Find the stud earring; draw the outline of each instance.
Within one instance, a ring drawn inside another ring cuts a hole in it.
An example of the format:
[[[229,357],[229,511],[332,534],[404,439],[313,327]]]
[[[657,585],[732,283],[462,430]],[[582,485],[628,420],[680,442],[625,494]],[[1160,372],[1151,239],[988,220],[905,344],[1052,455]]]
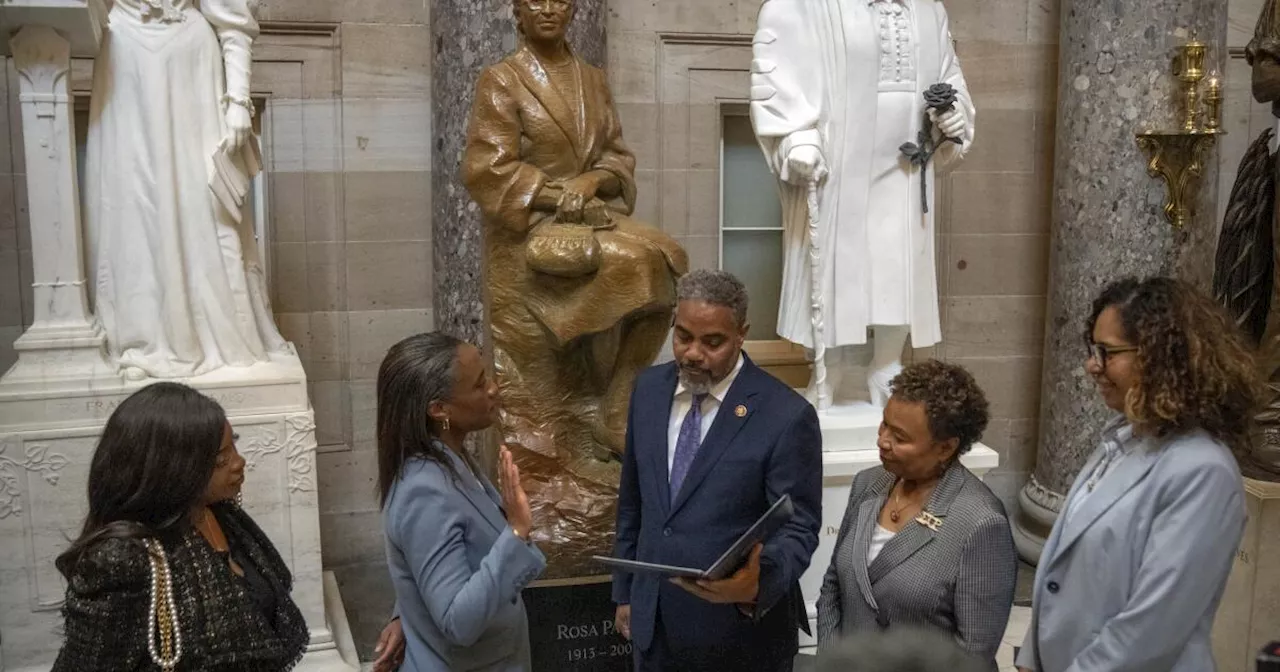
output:
[[[447,416],[442,423],[442,427],[445,432],[450,431],[450,421]]]

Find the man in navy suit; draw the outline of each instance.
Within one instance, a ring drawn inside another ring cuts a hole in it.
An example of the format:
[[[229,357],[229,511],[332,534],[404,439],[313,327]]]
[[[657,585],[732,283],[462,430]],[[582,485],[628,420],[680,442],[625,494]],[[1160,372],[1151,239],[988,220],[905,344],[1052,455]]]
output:
[[[674,362],[650,368],[640,375],[631,398],[617,512],[616,557],[654,563],[707,568],[778,499],[789,493],[795,509],[791,521],[753,552],[747,564],[729,578],[710,582],[672,581],[650,574],[615,573],[613,587],[618,629],[634,643],[637,672],[791,671],[798,644],[798,628],[809,628],[798,581],[817,547],[821,516],[821,435],[816,411],[803,397],[753,364],[741,350],[748,330],[746,290],[738,279],[721,271],[694,271],[680,280],[674,330]]]

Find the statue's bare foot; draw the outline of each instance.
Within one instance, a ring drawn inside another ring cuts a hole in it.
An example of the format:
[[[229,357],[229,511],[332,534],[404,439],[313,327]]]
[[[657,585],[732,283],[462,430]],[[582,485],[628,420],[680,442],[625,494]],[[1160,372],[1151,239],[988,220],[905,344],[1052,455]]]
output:
[[[895,362],[882,368],[871,371],[868,377],[868,388],[872,404],[879,408],[885,407],[891,394],[890,387],[890,382],[903,368],[900,363]]]
[[[148,377],[147,373],[139,367],[125,367],[123,374],[125,379],[131,381],[141,381],[147,379]]]

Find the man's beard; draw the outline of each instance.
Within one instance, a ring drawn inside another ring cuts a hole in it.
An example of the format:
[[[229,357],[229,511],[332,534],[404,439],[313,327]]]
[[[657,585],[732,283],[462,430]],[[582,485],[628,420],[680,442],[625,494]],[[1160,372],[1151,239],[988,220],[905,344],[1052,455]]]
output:
[[[703,369],[681,365],[678,374],[680,382],[691,394],[696,395],[708,394],[715,383],[712,375],[710,371]]]

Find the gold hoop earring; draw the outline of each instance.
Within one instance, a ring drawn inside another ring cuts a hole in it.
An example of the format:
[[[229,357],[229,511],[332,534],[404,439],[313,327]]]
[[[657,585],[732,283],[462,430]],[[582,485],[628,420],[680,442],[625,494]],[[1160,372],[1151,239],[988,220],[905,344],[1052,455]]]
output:
[[[445,432],[450,431],[450,420],[446,417],[442,422],[442,427]]]

